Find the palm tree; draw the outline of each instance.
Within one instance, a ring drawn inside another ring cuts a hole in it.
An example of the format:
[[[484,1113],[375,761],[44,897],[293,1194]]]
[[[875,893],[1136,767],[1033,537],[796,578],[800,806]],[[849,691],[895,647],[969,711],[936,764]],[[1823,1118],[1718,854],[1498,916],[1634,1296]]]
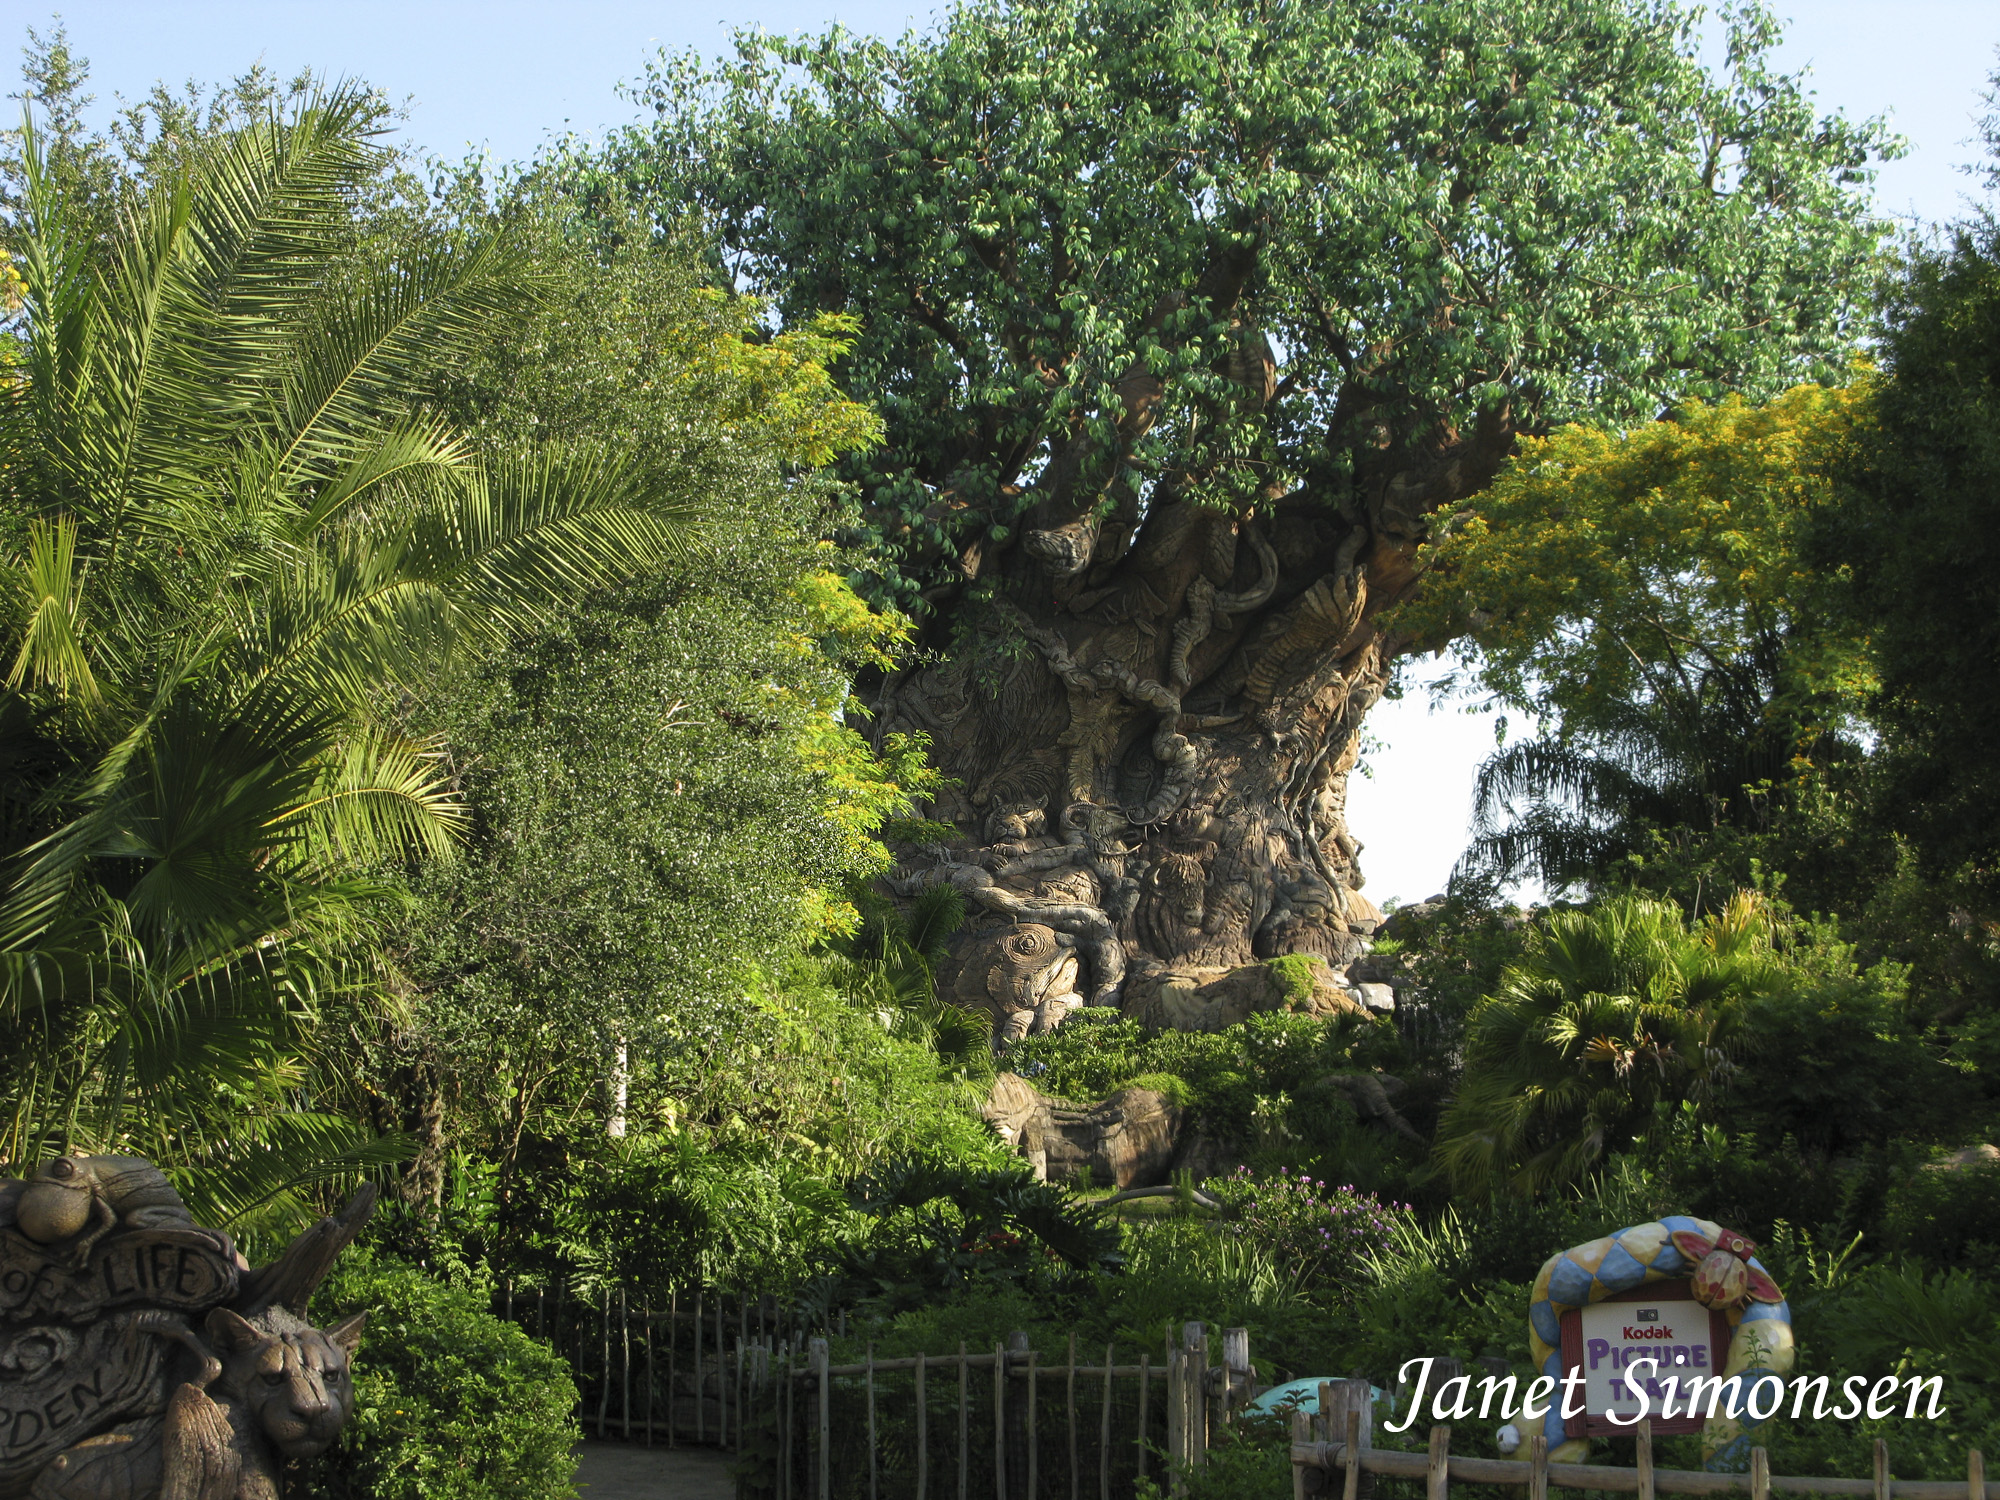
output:
[[[1645,696],[1602,703],[1572,718],[1585,722],[1569,736],[1549,732],[1500,750],[1483,762],[1475,784],[1473,838],[1455,873],[1505,884],[1530,876],[1552,891],[1600,881],[1622,859],[1645,848],[1651,830],[1757,827],[1798,775],[1794,757],[1810,746],[1821,763],[1853,753],[1847,741],[1821,727],[1831,716],[1825,703],[1808,705],[1816,717],[1781,692],[1784,639],[1776,630],[1764,633],[1750,650],[1698,666],[1677,662],[1652,674]]]
[[[367,92],[340,87],[201,142],[128,196],[108,247],[95,217],[49,173],[31,119],[24,128],[24,207],[9,235],[22,287],[14,366],[0,387],[0,550],[13,543],[0,605],[0,751],[9,793],[0,811],[0,1154],[18,1162],[54,1145],[139,1148],[192,1168],[224,1217],[329,1162],[351,1165],[370,1151],[360,1127],[296,1105],[315,1017],[334,991],[371,990],[374,923],[395,898],[397,861],[450,846],[459,810],[426,747],[398,731],[406,706],[447,651],[501,636],[547,609],[689,545],[692,523],[614,456],[572,452],[486,459],[414,398],[422,371],[450,363],[490,319],[512,317],[538,295],[537,273],[505,237],[369,236],[355,206],[387,161]]]
[[[1469,1017],[1462,1081],[1439,1127],[1437,1157],[1460,1189],[1503,1184],[1526,1193],[1580,1180],[1611,1150],[1628,1142],[1652,1115],[1655,1103],[1707,1096],[1727,1079],[1744,1001],[1766,988],[1777,974],[1771,915],[1754,893],[1739,892],[1722,911],[1689,928],[1676,905],[1629,895],[1548,917],[1535,950],[1505,973],[1496,992]]]

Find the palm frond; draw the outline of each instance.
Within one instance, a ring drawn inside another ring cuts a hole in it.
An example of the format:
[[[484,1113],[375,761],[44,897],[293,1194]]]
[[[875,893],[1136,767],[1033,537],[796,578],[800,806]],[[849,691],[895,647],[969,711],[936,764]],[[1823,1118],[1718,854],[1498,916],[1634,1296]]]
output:
[[[77,526],[72,518],[31,521],[29,550],[13,580],[27,617],[19,632],[20,646],[6,680],[9,688],[43,687],[93,706],[100,695],[83,638],[81,584],[76,561]]]
[[[380,1135],[338,1114],[297,1111],[268,1118],[243,1135],[213,1142],[197,1154],[177,1160],[168,1173],[197,1222],[227,1229],[261,1210],[279,1206],[293,1227],[317,1214],[311,1205],[287,1201],[303,1188],[355,1178],[409,1159],[415,1144],[401,1133]]]

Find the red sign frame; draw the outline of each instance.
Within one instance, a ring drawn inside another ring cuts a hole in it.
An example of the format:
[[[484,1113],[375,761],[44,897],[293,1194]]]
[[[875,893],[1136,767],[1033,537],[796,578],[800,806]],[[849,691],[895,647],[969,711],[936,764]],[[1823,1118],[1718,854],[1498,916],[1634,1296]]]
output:
[[[1696,1302],[1690,1284],[1684,1280],[1652,1283],[1601,1299],[1597,1306],[1651,1302]],[[1580,1309],[1573,1308],[1561,1313],[1561,1354],[1565,1372],[1583,1369],[1585,1353]],[[1564,1419],[1565,1437],[1630,1435],[1636,1431],[1636,1421],[1627,1426],[1612,1422],[1606,1415],[1588,1412]],[[1734,1332],[1724,1312],[1708,1308],[1711,1352],[1710,1376],[1720,1376]],[[1649,1418],[1655,1437],[1700,1432],[1706,1419],[1701,1416],[1678,1415],[1669,1419],[1654,1415]]]

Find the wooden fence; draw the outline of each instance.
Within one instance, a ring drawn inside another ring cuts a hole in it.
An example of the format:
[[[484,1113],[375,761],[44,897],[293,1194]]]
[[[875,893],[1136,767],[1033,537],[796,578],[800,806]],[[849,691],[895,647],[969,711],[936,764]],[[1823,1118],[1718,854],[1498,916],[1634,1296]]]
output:
[[[1294,1500],[1332,1495],[1337,1471],[1342,1500],[1359,1500],[1366,1475],[1385,1475],[1424,1481],[1426,1500],[1447,1500],[1451,1482],[1526,1487],[1529,1500],[1546,1500],[1551,1487],[1635,1495],[1641,1500],[1654,1500],[1655,1494],[1721,1495],[1748,1491],[1753,1500],[1768,1500],[1773,1493],[1867,1496],[1875,1500],[2000,1500],[2000,1484],[1987,1484],[1980,1450],[1969,1452],[1966,1479],[1945,1482],[1892,1479],[1887,1445],[1878,1440],[1874,1447],[1874,1473],[1871,1479],[1773,1475],[1765,1448],[1752,1448],[1748,1473],[1725,1473],[1654,1468],[1650,1420],[1637,1424],[1635,1467],[1549,1462],[1546,1436],[1532,1436],[1526,1461],[1451,1456],[1449,1426],[1431,1427],[1426,1452],[1373,1449],[1366,1414],[1331,1387],[1340,1383],[1322,1384],[1319,1417],[1296,1411],[1292,1416]],[[1332,1430],[1342,1430],[1341,1441],[1328,1440]]]
[[[1060,1349],[1035,1349],[1021,1332],[988,1349],[832,1362],[829,1335],[844,1335],[844,1318],[815,1322],[763,1299],[704,1290],[655,1307],[615,1293],[503,1301],[502,1312],[552,1344],[570,1363],[579,1387],[581,1424],[588,1435],[655,1446],[706,1445],[739,1455],[739,1495],[765,1500],[1102,1500],[1131,1495],[1146,1476],[1171,1485],[1178,1469],[1203,1465],[1211,1440],[1253,1393],[1249,1340],[1243,1329],[1224,1330],[1213,1347],[1205,1325],[1190,1322],[1158,1351],[1081,1350],[1073,1334]]]
[[[757,1366],[745,1351],[804,1344],[806,1323],[795,1313],[769,1299],[724,1291],[702,1290],[670,1296],[663,1307],[612,1290],[581,1296],[540,1292],[532,1300],[503,1295],[500,1314],[547,1341],[568,1360],[579,1389],[579,1419],[587,1435],[654,1446],[706,1445],[742,1451],[748,1428],[745,1415]]]
[[[1156,1364],[1150,1350],[1122,1364],[1113,1345],[1096,1360],[1071,1337],[1059,1352],[1034,1350],[1025,1334],[1015,1333],[992,1349],[831,1364],[827,1340],[814,1338],[798,1351],[754,1352],[753,1400],[765,1403],[765,1454],[743,1478],[738,1493],[780,1500],[952,1500],[1106,1500],[1131,1494],[1148,1474],[1171,1485],[1179,1469],[1203,1465],[1211,1439],[1251,1394],[1248,1334],[1228,1329],[1214,1352],[1204,1325],[1190,1323]]]
[[[845,1335],[844,1316],[813,1319],[770,1300],[702,1290],[654,1307],[615,1292],[504,1301],[505,1314],[553,1344],[576,1372],[584,1430],[599,1437],[667,1447],[691,1442],[739,1454],[738,1495],[753,1500],[1102,1500],[1131,1495],[1147,1476],[1177,1491],[1183,1471],[1204,1466],[1210,1446],[1255,1392],[1246,1331],[1225,1329],[1213,1349],[1205,1325],[1191,1322],[1159,1352],[1081,1351],[1073,1335],[1059,1351],[1035,1350],[1024,1333],[984,1350],[831,1363],[829,1335]],[[1747,1474],[1660,1469],[1653,1465],[1650,1421],[1636,1427],[1636,1466],[1550,1463],[1545,1436],[1530,1437],[1525,1460],[1452,1456],[1449,1426],[1431,1427],[1424,1452],[1375,1449],[1370,1384],[1356,1378],[1321,1383],[1317,1415],[1292,1414],[1294,1499],[1363,1500],[1373,1475],[1423,1481],[1426,1500],[1447,1500],[1451,1483],[1524,1487],[1530,1500],[1548,1500],[1550,1487],[1632,1495],[1812,1494],[1890,1500],[2000,1500],[2000,1482],[1986,1483],[1981,1452],[1969,1453],[1965,1480],[1915,1481],[1892,1478],[1888,1448],[1878,1441],[1870,1479],[1773,1475],[1764,1448],[1753,1448]]]

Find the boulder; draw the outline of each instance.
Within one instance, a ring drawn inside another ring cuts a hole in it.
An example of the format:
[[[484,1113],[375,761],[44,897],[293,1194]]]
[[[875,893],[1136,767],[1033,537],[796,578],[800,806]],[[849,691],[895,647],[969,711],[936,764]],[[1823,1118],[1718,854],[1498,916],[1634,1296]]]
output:
[[[982,1113],[1011,1145],[1031,1162],[1039,1178],[1070,1182],[1088,1173],[1093,1183],[1123,1188],[1165,1183],[1174,1164],[1184,1111],[1156,1090],[1139,1087],[1119,1089],[1098,1104],[1080,1105],[1042,1094],[1018,1074],[1004,1073],[997,1078]]]
[[[1388,1014],[1394,1012],[1396,1005],[1396,992],[1389,984],[1364,981],[1355,987],[1360,1004],[1373,1014]]]
[[[1443,910],[1446,903],[1446,896],[1441,893],[1432,896],[1423,901],[1408,904],[1389,914],[1379,929],[1379,936],[1404,941],[1419,935],[1424,924]]]
[[[1926,1164],[1926,1170],[1939,1171],[1959,1171],[2000,1165],[2000,1149],[1991,1144],[1976,1144],[1951,1153],[1938,1161]]]

